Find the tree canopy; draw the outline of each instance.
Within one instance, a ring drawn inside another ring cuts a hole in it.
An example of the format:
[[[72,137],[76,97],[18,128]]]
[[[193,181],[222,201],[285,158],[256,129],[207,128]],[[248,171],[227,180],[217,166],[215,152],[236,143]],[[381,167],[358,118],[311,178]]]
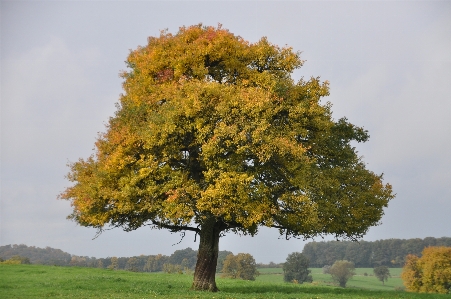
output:
[[[378,266],[373,269],[373,271],[375,275],[378,279],[379,280],[384,284],[384,281],[387,281],[389,277],[391,277],[389,269],[387,266]]]
[[[296,281],[298,283],[308,282],[312,282],[312,276],[310,275],[311,271],[308,269],[309,265],[309,261],[307,257],[305,257],[302,253],[296,252],[292,252],[294,253],[289,254],[286,261],[283,265],[284,279],[285,282],[292,282]]]
[[[225,259],[223,263],[222,276],[224,277],[235,278],[233,279],[239,278],[245,280],[255,280],[256,276],[260,273],[257,271],[255,259],[248,253],[238,253],[237,255],[229,254]]]
[[[106,226],[117,227],[130,231],[145,225],[177,231],[193,231],[201,237],[193,288],[217,290],[214,279],[219,237],[228,232],[255,235],[261,226],[278,228],[285,237],[310,237],[326,234],[352,239],[361,238],[370,226],[377,225],[389,200],[393,197],[391,186],[382,182],[382,176],[369,171],[351,143],[368,141],[368,132],[345,119],[333,120],[330,103],[322,103],[321,99],[329,94],[328,81],[322,82],[317,78],[304,79],[294,82],[290,74],[304,63],[291,47],[279,47],[270,43],[266,37],[251,43],[221,27],[196,26],[180,28],[175,35],[163,30],[159,37],[149,37],[148,44],[130,52],[127,61],[128,70],[122,73],[124,93],[120,98],[115,115],[110,118],[105,132],[99,135],[94,156],[71,163],[68,178],[72,183],[59,197],[71,201],[73,212],[69,217],[81,225],[102,229]]]
[[[346,260],[354,262],[355,266],[359,268],[365,268],[381,266],[396,267],[403,267],[405,263],[407,255],[412,254],[420,256],[425,247],[432,246],[444,246],[451,247],[451,238],[447,237],[436,238],[432,237],[427,237],[423,239],[416,238],[414,239],[390,239],[371,241],[366,241],[360,240],[359,242],[343,241],[340,242],[332,241],[310,242],[304,245],[302,252],[309,260],[311,267],[322,267],[326,265],[331,265],[337,260]]]
[[[451,293],[451,247],[446,247],[442,246],[436,247],[431,246],[424,249],[421,257],[414,255],[408,255],[407,260],[402,272],[401,277],[408,291],[427,293],[440,293],[447,294]]]
[[[350,262],[346,260],[341,260],[337,261],[330,267],[329,272],[331,275],[334,281],[338,282],[339,286],[345,288],[348,280],[354,276],[355,274],[355,268],[354,263]]]

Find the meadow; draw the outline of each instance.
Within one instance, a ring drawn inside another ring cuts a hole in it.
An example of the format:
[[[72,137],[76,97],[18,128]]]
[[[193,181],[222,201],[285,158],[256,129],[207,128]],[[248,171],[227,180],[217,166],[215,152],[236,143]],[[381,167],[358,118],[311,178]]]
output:
[[[399,277],[400,269],[390,269],[392,276],[384,285],[373,276],[363,276],[365,272],[372,275],[372,269],[357,269],[357,275],[348,282],[348,287],[344,289],[334,286],[329,275],[322,274],[321,269],[312,269],[313,283],[295,284],[283,282],[282,270],[277,268],[265,269],[259,269],[261,275],[254,281],[235,280],[217,277],[217,285],[221,291],[217,293],[199,292],[189,290],[193,275],[181,274],[149,273],[139,273],[124,271],[113,271],[104,269],[34,265],[0,265],[0,298],[167,298],[212,298],[216,299],[249,298],[257,299],[262,298],[313,298],[317,299],[340,298],[413,298],[450,298],[446,295],[408,293],[400,290],[402,283]]]

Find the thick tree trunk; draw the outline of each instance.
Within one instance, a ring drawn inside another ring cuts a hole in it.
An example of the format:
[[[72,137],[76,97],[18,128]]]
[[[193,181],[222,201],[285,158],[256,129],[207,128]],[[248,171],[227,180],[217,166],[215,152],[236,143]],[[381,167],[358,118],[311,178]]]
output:
[[[202,290],[214,292],[218,291],[215,280],[216,269],[219,249],[219,236],[221,231],[217,222],[213,219],[209,219],[203,224],[201,226],[199,235],[200,237],[197,262],[194,274],[194,279],[192,289],[197,290]]]

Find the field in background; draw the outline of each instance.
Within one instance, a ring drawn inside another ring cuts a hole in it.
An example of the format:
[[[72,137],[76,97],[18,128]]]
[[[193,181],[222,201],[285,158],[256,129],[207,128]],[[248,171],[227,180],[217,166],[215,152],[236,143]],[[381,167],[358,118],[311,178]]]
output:
[[[403,290],[404,288],[400,275],[403,268],[390,268],[390,273],[392,277],[383,285],[373,274],[373,268],[356,268],[356,275],[348,281],[347,288],[355,288],[373,290],[383,290],[388,291]],[[257,281],[266,282],[272,282],[283,283],[283,272],[282,268],[261,268],[257,270],[262,274],[256,278]],[[322,272],[322,268],[310,268],[313,279],[314,280],[312,284],[318,286],[335,286],[331,276]],[[364,275],[366,272],[367,276]]]
[[[293,284],[283,283],[282,270],[275,268],[258,270],[262,273],[255,281],[247,281],[217,278],[217,283],[221,293],[196,292],[189,290],[192,282],[192,275],[180,274],[150,273],[137,273],[125,271],[115,271],[93,268],[64,267],[37,265],[0,265],[0,298],[7,298],[139,298],[212,298],[217,299],[242,298],[246,299],[281,298],[313,298],[317,299],[340,298],[353,298],[357,299],[370,298],[449,298],[449,295],[423,294],[408,293],[394,290],[397,284],[397,277],[390,279],[385,287],[373,276],[357,276],[348,283],[349,287],[344,289],[330,285],[327,276],[322,274],[321,269],[312,269],[314,282],[305,284]],[[358,273],[366,271],[369,275],[371,269],[357,269]]]

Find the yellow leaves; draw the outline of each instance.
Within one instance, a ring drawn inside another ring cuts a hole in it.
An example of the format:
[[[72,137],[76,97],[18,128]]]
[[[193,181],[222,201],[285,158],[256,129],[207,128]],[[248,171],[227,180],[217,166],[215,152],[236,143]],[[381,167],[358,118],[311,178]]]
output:
[[[164,217],[170,220],[174,223],[185,224],[189,224],[192,218],[196,214],[194,213],[195,205],[195,198],[199,196],[199,190],[197,186],[188,182],[186,182],[183,187],[171,190],[166,193],[167,199],[162,202],[162,213]]]
[[[408,255],[406,259],[406,263],[401,274],[404,284],[409,291],[429,293],[450,293],[451,279],[451,247],[445,247],[428,247],[423,250],[421,258],[413,255]]]
[[[199,211],[212,213],[214,216],[223,218],[227,221],[234,221],[240,223],[246,228],[250,227],[270,218],[270,214],[271,204],[269,200],[255,190],[252,186],[254,180],[253,176],[245,173],[227,172],[207,172],[205,175],[207,180],[214,180],[205,191],[201,192],[201,197],[196,204]]]
[[[147,221],[155,220],[175,224],[201,223],[212,215],[224,222],[229,222],[245,232],[254,233],[259,225],[280,225],[293,234],[336,233],[349,236],[360,235],[379,220],[387,203],[393,197],[390,185],[382,185],[381,179],[358,164],[359,158],[349,142],[353,140],[365,141],[365,132],[360,132],[345,121],[335,122],[332,118],[329,104],[320,105],[320,98],[329,94],[328,82],[321,83],[317,77],[295,84],[290,76],[292,71],[302,65],[299,55],[290,48],[272,45],[264,37],[256,43],[250,43],[222,28],[197,26],[183,27],[175,35],[164,31],[157,37],[149,37],[148,44],[130,52],[127,62],[129,69],[123,74],[125,94],[121,96],[116,114],[110,118],[106,133],[102,134],[96,143],[97,151],[96,156],[73,164],[68,178],[75,185],[66,189],[61,198],[71,201],[74,211],[72,217],[82,225],[100,227],[109,223],[133,230]]]

